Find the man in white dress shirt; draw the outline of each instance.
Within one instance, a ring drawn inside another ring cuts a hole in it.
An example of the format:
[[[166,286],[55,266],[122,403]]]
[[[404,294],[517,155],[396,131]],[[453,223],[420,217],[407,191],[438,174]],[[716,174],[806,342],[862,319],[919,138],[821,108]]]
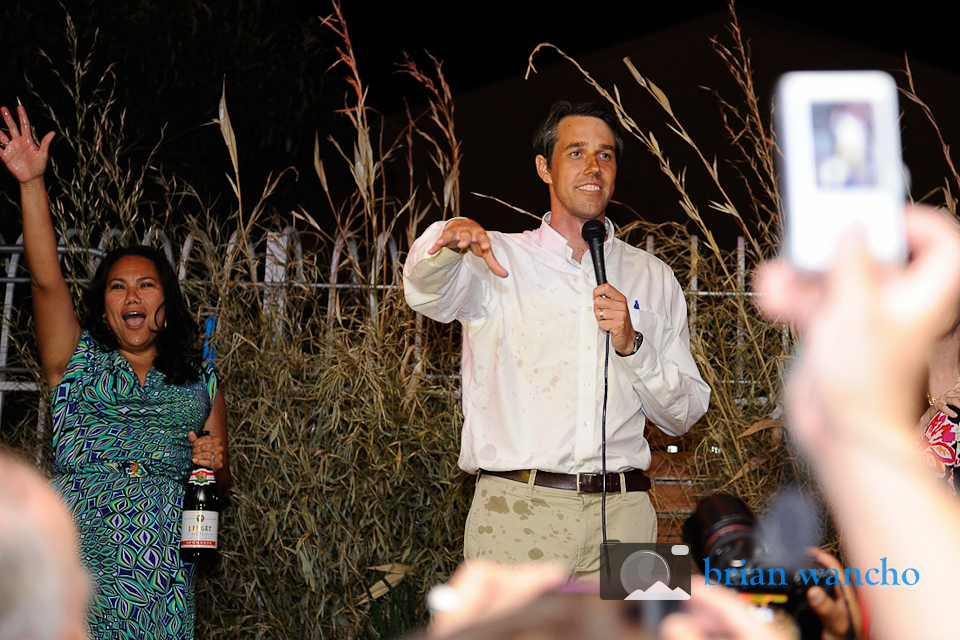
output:
[[[465,532],[465,555],[512,563],[536,560],[558,560],[574,575],[598,572],[601,535],[601,453],[606,335],[610,338],[609,393],[606,410],[607,537],[625,542],[655,542],[657,517],[648,497],[650,449],[643,435],[647,419],[669,434],[682,435],[706,412],[710,393],[690,353],[685,298],[671,270],[660,260],[613,237],[613,227],[604,214],[612,194],[623,141],[615,115],[599,105],[556,102],[534,139],[537,173],[548,186],[551,208],[539,229],[518,234],[489,233],[473,220],[457,218],[432,224],[411,248],[404,270],[405,298],[414,309],[440,322],[460,321],[463,326],[462,378],[464,422],[459,466],[469,473],[480,473]],[[599,285],[581,228],[590,219],[604,223],[607,234],[602,246],[609,283]]]

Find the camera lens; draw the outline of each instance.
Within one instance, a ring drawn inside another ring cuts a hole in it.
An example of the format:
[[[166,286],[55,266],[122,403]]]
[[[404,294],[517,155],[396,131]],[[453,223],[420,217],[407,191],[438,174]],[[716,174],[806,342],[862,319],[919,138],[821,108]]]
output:
[[[728,568],[739,568],[745,561],[753,556],[755,543],[754,536],[757,520],[750,508],[740,499],[728,494],[716,493],[701,500],[693,514],[685,522],[682,529],[683,540],[690,546],[692,555],[702,572],[704,568],[704,559],[709,558],[711,566],[721,570]]]

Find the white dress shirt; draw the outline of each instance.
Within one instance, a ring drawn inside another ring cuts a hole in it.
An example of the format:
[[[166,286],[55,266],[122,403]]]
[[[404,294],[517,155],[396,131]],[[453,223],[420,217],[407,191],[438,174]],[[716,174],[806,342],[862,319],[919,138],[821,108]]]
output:
[[[600,472],[605,339],[594,314],[593,290],[597,286],[589,251],[576,263],[565,239],[550,226],[548,213],[539,229],[518,234],[488,233],[495,257],[510,275],[502,279],[491,273],[480,257],[443,248],[433,256],[427,255],[447,221],[434,222],[412,246],[404,267],[404,291],[411,308],[440,322],[460,321],[463,327],[462,382],[464,420],[459,465],[465,472],[534,469],[561,473]],[[623,358],[610,349],[607,419],[607,471],[614,472],[649,467],[650,449],[643,435],[646,418],[674,436],[685,433],[706,411],[711,394],[690,353],[685,297],[671,269],[656,257],[614,238],[612,225],[608,220],[604,254],[608,282],[627,298],[633,327],[645,337],[638,353]]]

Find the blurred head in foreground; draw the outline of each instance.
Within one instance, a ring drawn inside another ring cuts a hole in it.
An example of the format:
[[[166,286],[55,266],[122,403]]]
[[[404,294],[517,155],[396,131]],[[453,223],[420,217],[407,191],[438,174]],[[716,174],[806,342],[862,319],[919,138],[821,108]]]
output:
[[[41,475],[25,462],[7,451],[0,450],[0,640],[78,640],[86,637],[85,612],[90,592],[89,580],[77,557],[77,541],[73,522],[66,508]]]

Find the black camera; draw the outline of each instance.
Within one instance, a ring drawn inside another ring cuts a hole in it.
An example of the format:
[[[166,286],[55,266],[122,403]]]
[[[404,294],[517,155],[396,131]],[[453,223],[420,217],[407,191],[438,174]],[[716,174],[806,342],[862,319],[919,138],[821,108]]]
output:
[[[801,638],[820,639],[823,624],[807,602],[806,592],[817,582],[831,597],[835,597],[833,585],[827,585],[822,578],[824,568],[805,555],[805,547],[816,543],[816,539],[800,544],[795,541],[772,539],[794,535],[800,529],[817,531],[816,516],[810,508],[780,508],[769,526],[761,525],[752,511],[742,500],[729,494],[715,493],[701,500],[693,514],[683,523],[682,536],[708,584],[718,584],[732,588],[743,594],[756,605],[768,611],[773,619],[778,611],[785,612],[797,625]]]

